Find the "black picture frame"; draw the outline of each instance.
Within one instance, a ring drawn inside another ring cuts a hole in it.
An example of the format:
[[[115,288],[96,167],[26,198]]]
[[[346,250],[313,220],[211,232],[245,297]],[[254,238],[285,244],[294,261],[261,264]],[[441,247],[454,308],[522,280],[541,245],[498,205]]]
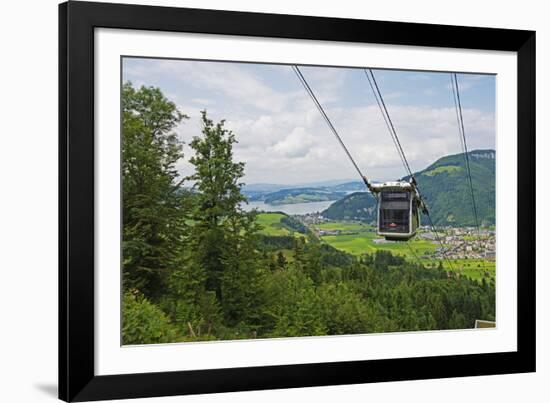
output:
[[[59,4],[59,398],[66,401],[82,401],[329,385],[528,372],[535,370],[535,32],[517,30],[328,18],[132,5],[80,2],[71,2]],[[518,315],[517,352],[513,352],[289,365],[96,376],[94,370],[94,28],[108,28],[266,37],[506,51],[517,52],[517,123],[518,189],[517,198],[518,208],[517,279]]]

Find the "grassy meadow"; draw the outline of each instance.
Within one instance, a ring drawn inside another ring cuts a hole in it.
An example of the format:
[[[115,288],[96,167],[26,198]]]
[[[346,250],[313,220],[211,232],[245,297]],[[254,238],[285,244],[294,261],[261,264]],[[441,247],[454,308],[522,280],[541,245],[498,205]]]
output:
[[[257,217],[257,222],[261,228],[260,232],[265,235],[280,236],[291,235],[291,231],[283,225],[280,221],[285,215],[281,213],[259,213]]]
[[[375,241],[381,239],[377,235],[373,226],[360,222],[338,221],[332,221],[316,225],[319,230],[332,231],[339,230],[344,233],[336,235],[323,235],[319,239],[336,248],[357,256],[374,253],[378,250],[386,250],[395,255],[400,255],[412,260],[418,259],[427,266],[435,266],[441,262],[446,270],[455,271],[469,278],[480,281],[484,278],[495,278],[495,261],[480,259],[455,259],[450,261],[436,259],[432,257],[439,245],[429,240],[415,238],[407,242],[393,242]],[[466,236],[464,240],[473,240],[471,236]]]

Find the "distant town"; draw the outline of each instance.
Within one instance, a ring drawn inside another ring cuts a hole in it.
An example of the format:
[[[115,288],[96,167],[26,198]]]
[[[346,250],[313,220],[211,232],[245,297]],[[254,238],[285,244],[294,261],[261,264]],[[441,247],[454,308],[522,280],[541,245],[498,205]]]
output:
[[[495,260],[495,229],[480,228],[478,232],[476,227],[458,227],[446,226],[437,228],[437,234],[428,226],[420,226],[416,239],[426,241],[435,246],[434,252],[429,252],[429,257],[439,259],[483,259],[491,261]],[[346,235],[350,236],[361,233],[372,233],[372,242],[377,245],[391,244],[396,242],[376,237],[376,226],[365,223],[360,223],[360,230],[356,227],[338,226],[339,221],[335,221],[325,218],[319,213],[309,213],[307,214],[294,216],[311,230],[319,239],[331,239],[338,236]],[[441,247],[440,240],[445,247]]]

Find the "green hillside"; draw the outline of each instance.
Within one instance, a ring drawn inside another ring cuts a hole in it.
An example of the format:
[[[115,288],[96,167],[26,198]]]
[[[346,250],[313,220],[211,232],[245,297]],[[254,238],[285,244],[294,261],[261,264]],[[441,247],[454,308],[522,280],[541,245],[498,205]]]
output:
[[[428,205],[431,217],[436,225],[471,226],[475,224],[472,208],[471,197],[466,165],[463,153],[443,157],[423,170],[415,173],[420,191]],[[476,150],[468,153],[478,217],[481,225],[490,225],[495,223],[495,150]],[[325,217],[334,220],[358,220],[371,222],[376,219],[376,202],[370,194],[362,192],[351,194],[333,204],[321,214]]]
[[[282,189],[272,192],[265,193],[267,192],[248,193],[247,196],[249,201],[263,201],[268,204],[274,205],[287,204],[303,203],[323,201],[337,200],[345,196],[346,192],[332,190],[329,188],[324,187],[312,188],[308,187],[306,188],[288,188]]]
[[[441,158],[425,169],[415,174],[419,188],[428,205],[431,217],[437,225],[447,225],[470,226],[475,224],[472,208],[471,195],[464,154],[457,154]],[[481,225],[490,225],[495,223],[495,150],[476,150],[468,153],[476,206],[479,220]]]
[[[354,220],[371,222],[376,220],[376,201],[370,193],[362,192],[355,192],[335,202],[327,209],[322,212],[321,215],[326,218],[332,220]]]

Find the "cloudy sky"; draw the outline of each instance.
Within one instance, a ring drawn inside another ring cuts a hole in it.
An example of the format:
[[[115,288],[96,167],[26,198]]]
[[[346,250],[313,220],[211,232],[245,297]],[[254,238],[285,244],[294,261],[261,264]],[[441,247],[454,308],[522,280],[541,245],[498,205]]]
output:
[[[235,158],[246,163],[244,183],[298,184],[345,179],[360,179],[290,66],[198,61],[125,58],[123,62],[123,80],[134,84],[159,87],[190,118],[177,128],[178,134],[186,144],[201,131],[200,111],[205,109],[213,120],[225,119],[227,127],[234,132],[239,143],[235,147]],[[443,73],[373,70],[413,172],[422,169],[443,155],[461,152],[449,74]],[[406,174],[362,69],[319,67],[301,67],[302,72],[361,169],[370,179],[376,181],[400,178]],[[486,75],[458,74],[463,110],[468,149],[495,148],[495,77]],[[187,161],[192,151],[185,145],[185,158],[179,167],[182,174],[189,174],[193,170]]]

